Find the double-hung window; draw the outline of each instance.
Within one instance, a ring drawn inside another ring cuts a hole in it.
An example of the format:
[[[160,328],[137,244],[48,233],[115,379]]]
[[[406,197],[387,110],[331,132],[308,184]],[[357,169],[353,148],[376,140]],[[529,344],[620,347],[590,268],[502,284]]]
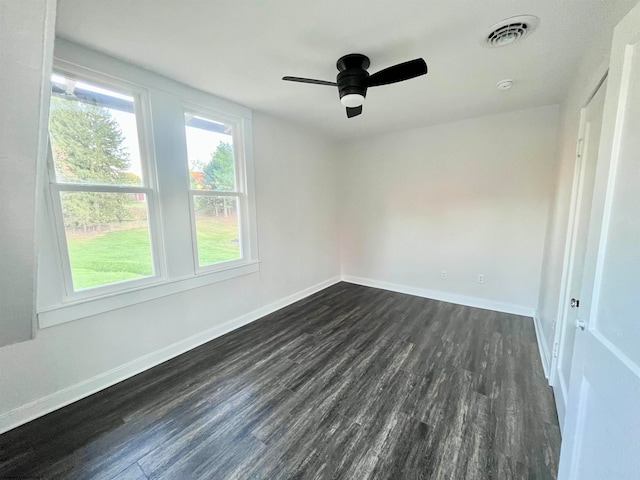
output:
[[[141,99],[139,93],[125,87],[100,84],[61,73],[55,73],[52,78],[52,90],[49,123],[49,134],[51,150],[50,183],[63,266],[67,297],[83,293],[85,297],[92,294],[86,290],[107,287],[103,292],[117,290],[149,281],[161,275],[157,238],[155,211],[156,190],[150,168],[141,116]]]
[[[204,271],[222,263],[231,263],[242,259],[242,215],[245,198],[238,177],[239,169],[236,161],[238,144],[236,131],[238,127],[231,122],[215,119],[208,115],[194,112],[191,108],[185,110],[185,128],[190,187],[189,191],[192,222],[192,236],[194,243],[195,261],[198,271]]]
[[[38,317],[40,328],[58,324],[258,271],[257,244],[251,151],[251,110],[135,67],[78,47],[66,48],[62,41],[55,49],[68,57],[55,59],[49,115],[49,135],[48,194],[39,259]]]

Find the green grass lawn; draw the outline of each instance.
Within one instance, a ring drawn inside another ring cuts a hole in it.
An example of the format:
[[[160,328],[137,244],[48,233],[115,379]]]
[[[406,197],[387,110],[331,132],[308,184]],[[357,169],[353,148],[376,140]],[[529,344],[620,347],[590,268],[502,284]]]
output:
[[[77,290],[152,275],[153,272],[148,232],[146,228],[133,228],[96,235],[68,235],[67,240],[74,287]],[[217,262],[239,258],[239,248],[237,226],[234,217],[199,217],[197,224],[197,233],[200,266]]]
[[[237,220],[235,216],[227,217],[209,217],[199,216],[196,222],[199,266],[203,266],[218,262],[236,259],[240,257],[240,253]]]

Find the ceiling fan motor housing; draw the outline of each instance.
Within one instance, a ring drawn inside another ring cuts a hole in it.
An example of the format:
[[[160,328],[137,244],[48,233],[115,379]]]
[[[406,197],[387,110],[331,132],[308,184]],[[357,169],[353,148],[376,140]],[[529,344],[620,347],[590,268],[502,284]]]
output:
[[[350,54],[340,58],[337,63],[337,67],[339,71],[337,78],[338,89],[340,98],[352,94],[366,96],[367,87],[366,80],[370,75],[366,70],[370,64],[369,58],[364,55],[358,54]]]

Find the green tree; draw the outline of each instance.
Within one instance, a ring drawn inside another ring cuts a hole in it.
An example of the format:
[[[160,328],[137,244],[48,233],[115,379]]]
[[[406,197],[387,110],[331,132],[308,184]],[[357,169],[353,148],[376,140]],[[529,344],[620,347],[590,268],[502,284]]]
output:
[[[232,191],[235,187],[235,170],[233,148],[229,143],[221,142],[218,145],[209,162],[203,168],[203,183],[206,189],[224,191]]]
[[[202,189],[207,190],[230,191],[235,190],[235,164],[232,144],[224,142],[219,143],[210,160],[202,169],[203,173],[200,182]],[[198,196],[196,199],[196,208],[209,214],[219,215],[222,211],[225,217],[234,212],[235,206],[235,202],[230,201],[224,197]]]
[[[76,101],[53,97],[51,104],[49,130],[56,174],[60,181],[76,183],[111,184],[125,185],[139,183],[139,177],[129,174],[130,157],[123,146],[124,136],[118,124],[106,109]],[[63,193],[63,212],[66,226],[81,227],[85,229],[108,223],[130,219],[128,207],[133,200],[129,194],[120,194],[85,192]]]

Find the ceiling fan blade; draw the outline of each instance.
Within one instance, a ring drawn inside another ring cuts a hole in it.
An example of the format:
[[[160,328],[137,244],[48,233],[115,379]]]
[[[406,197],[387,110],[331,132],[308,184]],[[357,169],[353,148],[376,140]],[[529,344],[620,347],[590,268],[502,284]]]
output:
[[[368,77],[367,82],[368,87],[390,84],[410,79],[427,73],[427,63],[421,58],[398,64],[384,69]]]
[[[362,104],[361,106],[350,108],[351,107],[346,107],[347,118],[351,118],[361,114],[362,112]]]
[[[333,86],[337,86],[337,84],[338,83],[321,80],[311,79],[298,77],[286,76],[282,78],[282,79],[286,81],[290,81],[304,83],[322,85]]]

